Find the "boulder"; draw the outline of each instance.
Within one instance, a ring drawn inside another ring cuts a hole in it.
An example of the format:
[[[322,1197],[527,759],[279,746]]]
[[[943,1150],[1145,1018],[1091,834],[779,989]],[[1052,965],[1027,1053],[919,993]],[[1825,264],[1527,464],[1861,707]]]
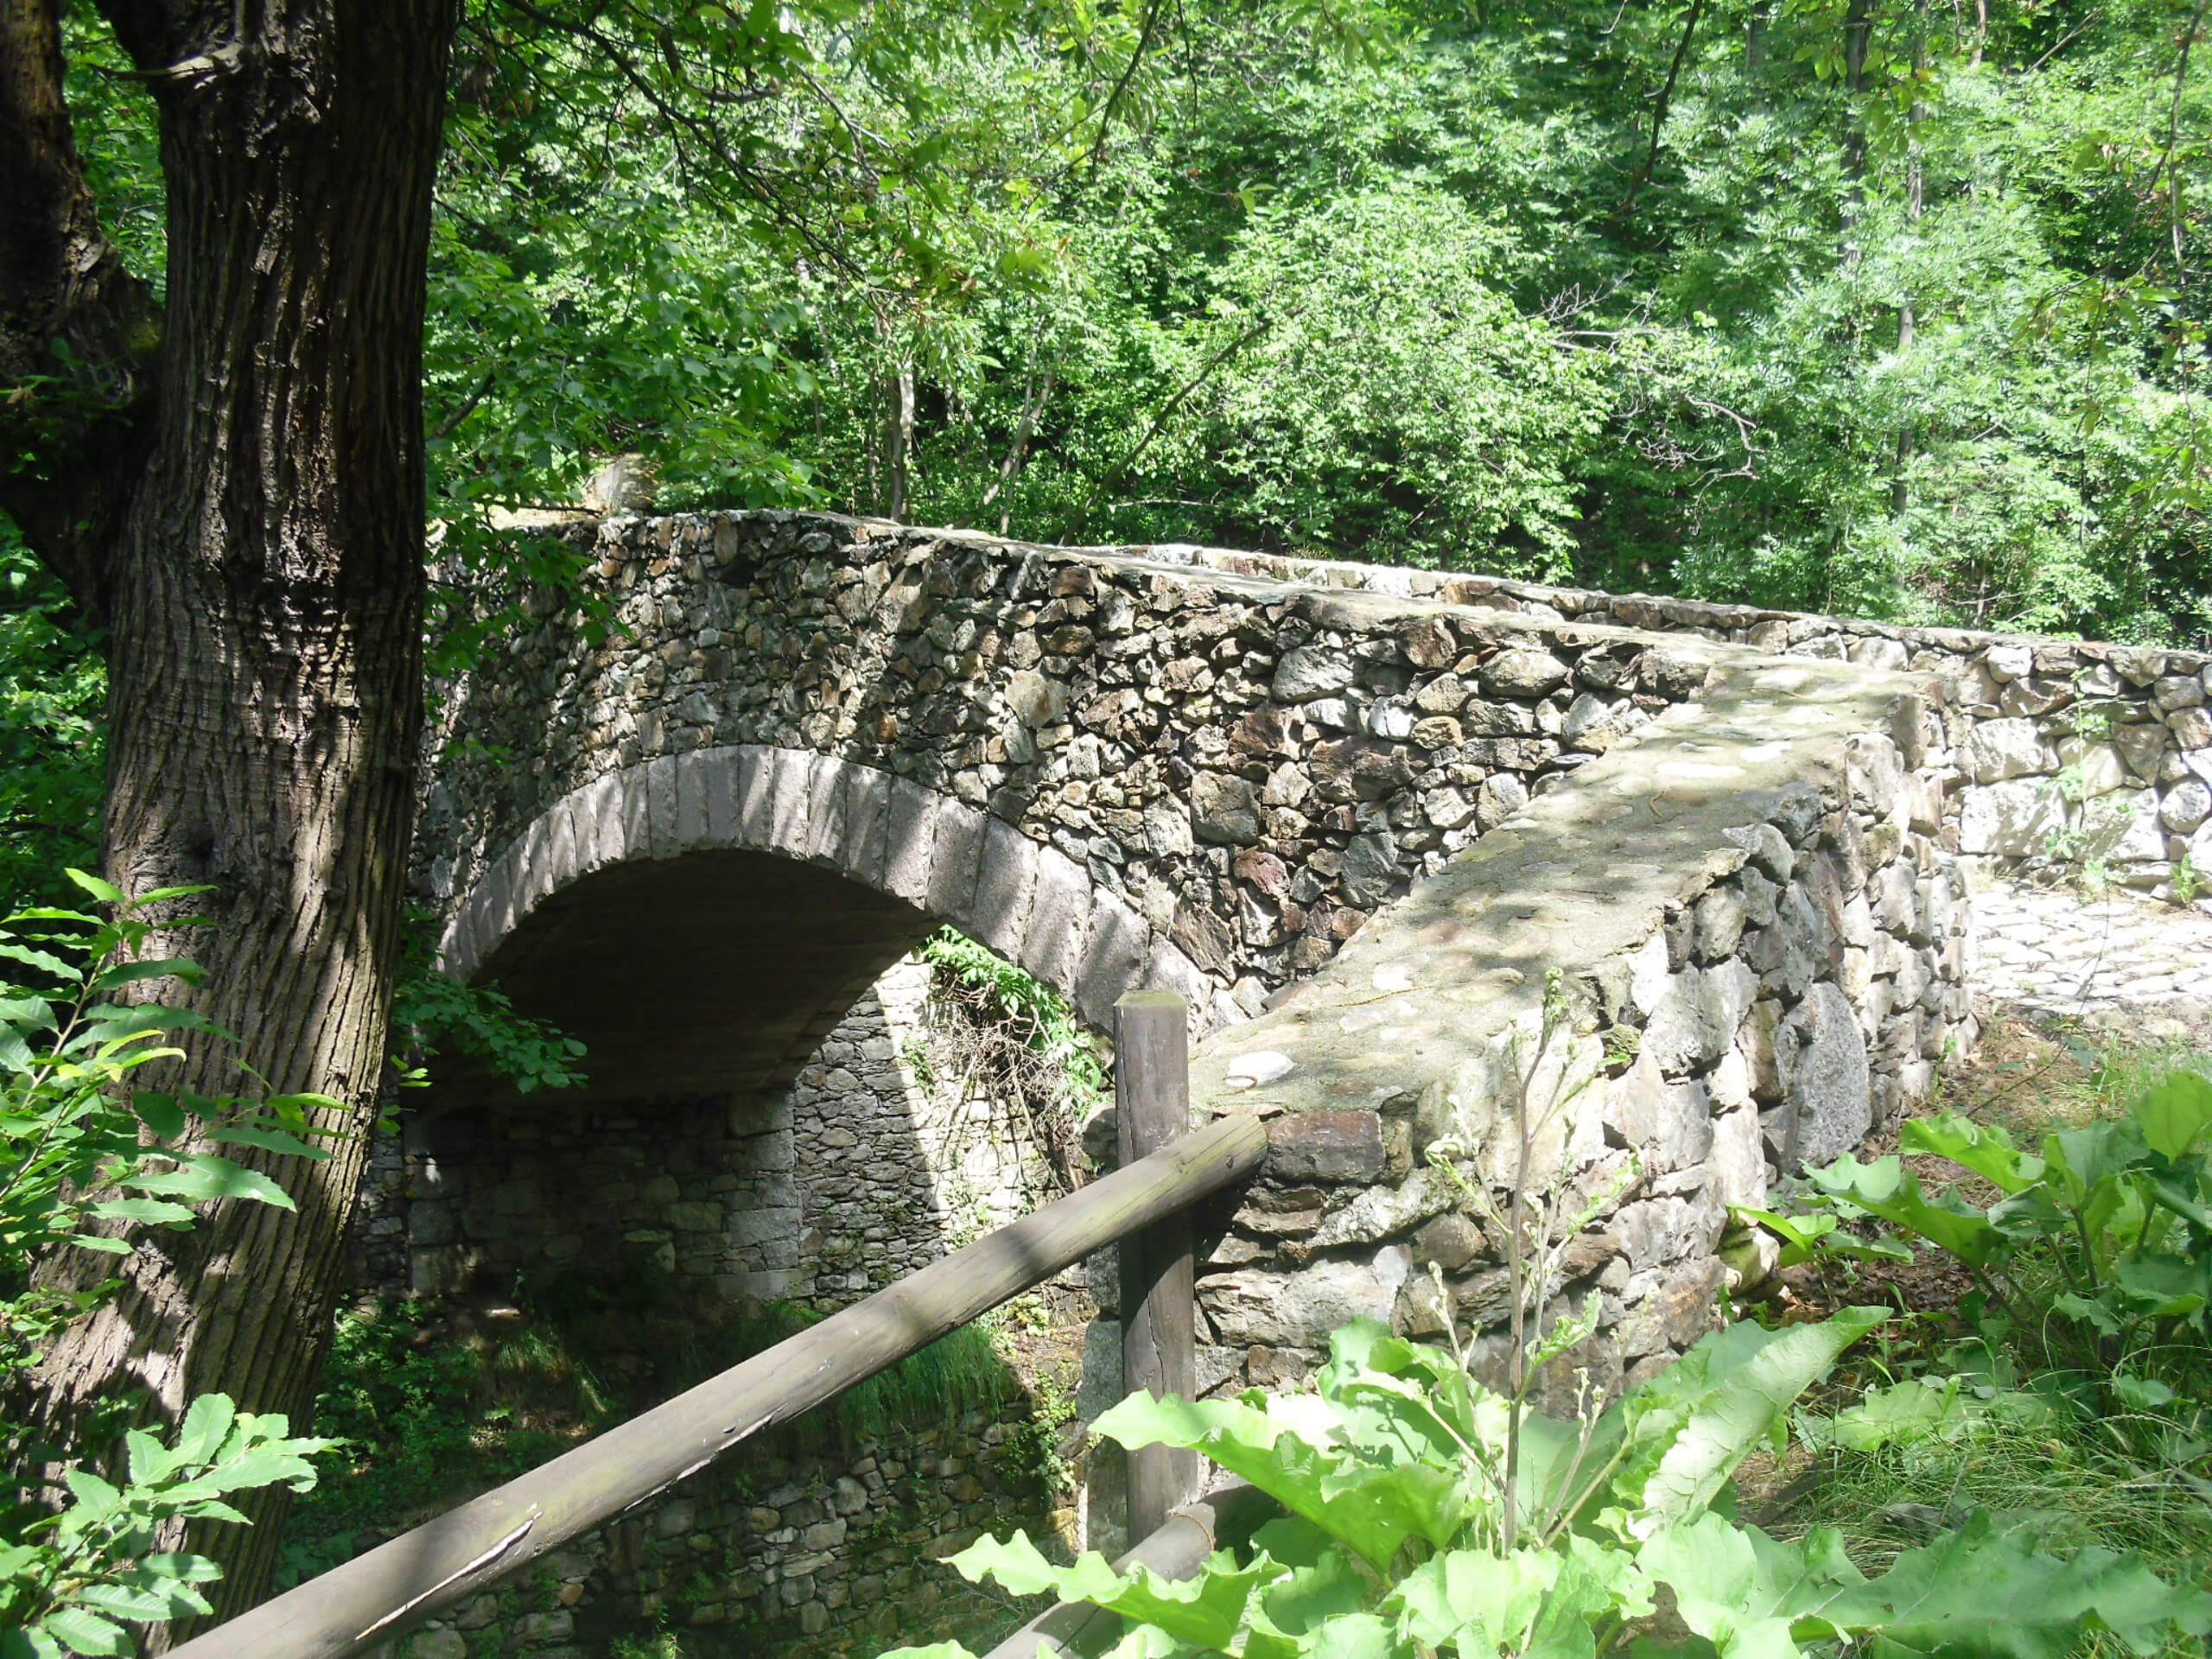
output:
[[[1259,839],[1260,828],[1255,790],[1249,782],[1233,774],[1204,772],[1196,774],[1191,785],[1191,828],[1199,840],[1216,843],[1248,844]]]
[[[2048,768],[2043,742],[2034,721],[2022,718],[1985,721],[1973,728],[1966,746],[1966,764],[1969,777],[1974,783],[1987,784],[2043,772]]]
[[[2018,779],[1968,788],[1962,792],[1959,823],[1961,853],[2019,857],[2045,854],[2051,836],[2067,827],[2065,803],[2054,789],[2039,779]]]
[[[1222,1343],[1235,1348],[1254,1344],[1325,1349],[1330,1332],[1359,1317],[1389,1322],[1405,1271],[1395,1249],[1381,1253],[1395,1260],[1395,1274],[1382,1270],[1375,1262],[1325,1260],[1293,1273],[1247,1268],[1200,1279],[1197,1297]]]
[[[1674,976],[1645,1029],[1642,1051],[1651,1054],[1665,1075],[1683,1076],[1714,1064],[1729,1049],[1744,1015],[1758,993],[1758,982],[1751,969],[1741,962],[1732,960],[1705,969],[1687,969]]]
[[[1499,772],[1484,779],[1478,791],[1475,804],[1475,820],[1478,829],[1485,833],[1529,804],[1529,790],[1517,774],[1510,772]]]
[[[1348,903],[1364,908],[1370,907],[1386,897],[1391,882],[1399,874],[1395,840],[1386,829],[1354,836],[1344,850],[1338,891]]]
[[[1872,1116],[1866,1046],[1855,1014],[1840,989],[1826,982],[1815,986],[1782,1025],[1777,1035],[1777,1055],[1786,1103],[1795,1113],[1795,1156],[1805,1165],[1823,1165],[1859,1146],[1870,1130]]]
[[[1518,648],[1503,651],[1480,667],[1479,680],[1483,690],[1489,695],[1523,698],[1542,697],[1566,682],[1570,675],[1567,667],[1549,653],[1538,650]]]
[[[1272,694],[1277,703],[1303,702],[1342,690],[1353,684],[1357,666],[1347,652],[1319,645],[1300,646],[1285,652],[1272,680]]]
[[[1593,754],[1602,753],[1637,728],[1649,722],[1650,717],[1627,698],[1609,702],[1586,691],[1577,696],[1565,715],[1560,736],[1569,749]]]
[[[2170,789],[2159,803],[2158,821],[2169,832],[2187,837],[2212,816],[2212,787],[2192,777]]]

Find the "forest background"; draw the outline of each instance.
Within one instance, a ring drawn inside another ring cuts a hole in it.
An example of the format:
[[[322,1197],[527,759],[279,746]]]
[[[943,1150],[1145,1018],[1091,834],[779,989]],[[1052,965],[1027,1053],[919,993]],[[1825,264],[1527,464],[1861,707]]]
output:
[[[804,8],[592,8],[469,7],[458,40],[432,244],[426,397],[435,561],[446,581],[559,577],[563,555],[494,536],[512,510],[570,504],[611,454],[640,455],[663,505],[824,505],[1058,541],[1198,541],[1912,620],[2190,644],[2212,632],[2204,399],[2208,72],[2189,63],[2206,8],[2178,0],[1471,4],[1064,1],[1050,5],[821,0]],[[97,865],[103,685],[98,638],[0,518],[0,887],[50,893],[62,864]],[[71,108],[109,232],[160,291],[164,210],[151,104],[97,18],[70,13]],[[712,95],[689,78],[715,29],[741,40]]]

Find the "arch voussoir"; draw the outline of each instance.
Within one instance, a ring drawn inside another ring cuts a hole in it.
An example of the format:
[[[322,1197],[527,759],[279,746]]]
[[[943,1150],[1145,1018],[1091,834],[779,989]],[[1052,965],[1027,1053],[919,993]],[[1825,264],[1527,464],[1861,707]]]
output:
[[[1236,1016],[1203,972],[1126,903],[1096,889],[1084,867],[994,815],[880,768],[822,752],[735,744],[660,756],[601,774],[562,797],[533,818],[456,906],[440,950],[447,972],[473,978],[543,904],[582,880],[626,866],[718,851],[760,852],[829,869],[962,931],[1069,996],[1086,1020],[1108,1027],[1116,997],[1142,984],[1170,985],[1190,998],[1200,1032]]]

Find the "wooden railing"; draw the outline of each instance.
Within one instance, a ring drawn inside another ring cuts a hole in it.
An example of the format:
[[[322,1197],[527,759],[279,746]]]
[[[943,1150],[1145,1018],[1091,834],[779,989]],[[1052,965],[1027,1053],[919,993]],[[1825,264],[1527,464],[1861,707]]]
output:
[[[755,1433],[798,1417],[1111,1243],[1121,1245],[1125,1385],[1190,1396],[1195,1385],[1189,1206],[1257,1171],[1268,1143],[1257,1118],[1230,1116],[1188,1134],[1186,1007],[1172,992],[1125,996],[1116,1008],[1116,1102],[1122,1165],[1113,1173],[931,1264],[781,1344],[521,1477],[172,1649],[177,1659],[330,1659],[367,1652],[711,1463]],[[1193,1494],[1194,1459],[1137,1454],[1129,1460],[1129,1537],[1148,1541]]]

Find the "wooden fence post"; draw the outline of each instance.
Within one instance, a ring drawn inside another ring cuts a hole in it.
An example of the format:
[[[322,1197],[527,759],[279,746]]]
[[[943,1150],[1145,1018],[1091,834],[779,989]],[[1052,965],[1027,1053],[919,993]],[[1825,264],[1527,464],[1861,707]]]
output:
[[[1124,1390],[1193,1398],[1196,1381],[1192,1227],[1187,1211],[1182,1211],[1123,1239],[1119,1246]],[[1116,1097],[1120,1160],[1124,1168],[1179,1138],[1190,1128],[1187,1007],[1182,996],[1169,991],[1139,991],[1122,996],[1115,1006]],[[1192,1452],[1155,1445],[1128,1454],[1128,1530],[1132,1544],[1150,1536],[1195,1492],[1200,1459]]]

